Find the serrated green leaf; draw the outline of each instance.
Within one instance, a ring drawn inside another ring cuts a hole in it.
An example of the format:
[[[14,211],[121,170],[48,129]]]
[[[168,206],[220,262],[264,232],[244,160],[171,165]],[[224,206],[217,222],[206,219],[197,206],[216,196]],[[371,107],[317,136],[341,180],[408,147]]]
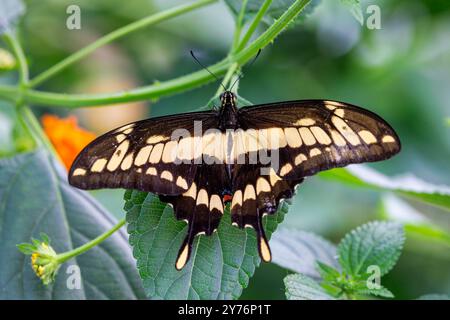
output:
[[[337,257],[336,249],[334,245],[328,241],[312,233],[284,228],[280,228],[273,236],[270,243],[272,248],[273,262],[287,269],[315,278],[320,278],[315,266],[317,260],[332,266],[337,269],[339,268]]]
[[[255,233],[252,229],[241,230],[231,225],[229,209],[227,208],[221,221],[217,232],[210,236],[199,236],[195,239],[190,260],[182,271],[177,271],[174,266],[177,254],[187,230],[186,222],[176,220],[172,208],[159,200],[155,195],[137,191],[127,191],[125,195],[129,237],[147,296],[153,299],[236,299],[241,295],[243,288],[247,287],[249,281],[260,261],[257,250]],[[264,227],[268,236],[272,233],[287,211],[287,206],[284,202],[283,205],[276,215],[265,217],[263,221]]]
[[[446,209],[450,211],[450,187],[443,185],[434,185],[426,182],[418,178],[411,174],[405,174],[400,177],[388,177],[365,165],[358,165],[345,168],[340,168],[321,172],[319,176],[326,179],[342,182],[357,187],[362,187],[374,189],[380,191],[392,191],[400,195],[404,196]]]
[[[24,3],[20,0],[0,0],[0,35],[8,31],[12,30],[20,17],[25,11],[25,7]]]
[[[116,220],[107,212],[87,193],[69,186],[65,170],[45,151],[39,150],[35,152],[23,154],[10,158],[0,159],[0,239],[0,261],[2,261],[0,276],[0,299],[133,299],[145,297],[136,269],[125,231],[120,230],[96,247],[62,265],[53,285],[46,288],[32,270],[30,257],[20,252],[15,245],[29,241],[31,237],[37,238],[40,232],[45,232],[52,240],[52,246],[59,253],[65,252],[81,245],[101,234],[116,224]],[[71,265],[80,267],[81,276],[81,289],[69,290],[66,283],[70,274],[65,273]],[[18,246],[27,251],[32,246]]]
[[[301,274],[292,274],[284,278],[285,289],[286,291],[286,296],[288,300],[334,300],[334,298],[325,292],[325,290],[316,282],[313,279]]]
[[[379,288],[374,288],[370,289],[366,287],[355,291],[356,294],[363,295],[371,295],[386,298],[394,298],[394,296],[392,292],[386,288],[380,285],[379,284]]]
[[[381,276],[390,271],[396,263],[401,253],[405,238],[403,228],[401,224],[394,222],[381,222],[375,221],[363,225],[350,232],[344,237],[338,246],[339,261],[340,261],[343,271],[356,278],[365,278],[369,275],[366,273],[369,266],[378,266]]]
[[[316,264],[316,268],[318,271],[321,277],[324,281],[326,281],[330,282],[337,279],[340,275],[339,271],[332,267],[319,261],[317,261]]]

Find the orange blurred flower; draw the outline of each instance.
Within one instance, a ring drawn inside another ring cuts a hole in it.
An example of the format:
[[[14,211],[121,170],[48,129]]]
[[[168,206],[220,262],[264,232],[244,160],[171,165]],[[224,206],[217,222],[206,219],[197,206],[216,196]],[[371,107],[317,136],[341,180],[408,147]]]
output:
[[[60,118],[54,115],[44,115],[41,119],[44,131],[52,143],[67,169],[69,170],[71,165],[75,158],[82,149],[95,138],[94,134],[78,126],[76,117],[72,116],[65,118]]]

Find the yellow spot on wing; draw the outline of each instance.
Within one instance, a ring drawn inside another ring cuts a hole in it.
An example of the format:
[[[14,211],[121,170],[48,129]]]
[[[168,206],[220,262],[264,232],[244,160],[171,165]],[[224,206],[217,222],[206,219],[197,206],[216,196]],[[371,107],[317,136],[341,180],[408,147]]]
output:
[[[197,195],[197,187],[195,182],[193,182],[191,186],[187,192],[183,193],[183,196],[193,198],[191,199],[196,199]]]
[[[155,167],[150,167],[146,170],[146,174],[152,175],[156,176],[154,175],[157,175],[157,171]]]
[[[122,134],[118,134],[116,137],[117,142],[120,143],[125,139],[126,139],[126,135]]]
[[[165,163],[170,163],[175,161],[177,153],[177,145],[178,145],[177,141],[170,141],[165,144],[165,145],[162,157],[162,161]]]
[[[258,195],[263,192],[270,192],[271,190],[270,184],[268,182],[265,178],[261,177],[259,177],[257,181],[256,186],[257,193]]]
[[[107,163],[107,168],[109,171],[113,171],[117,169],[125,156],[129,146],[129,140],[124,140],[116,149],[114,153],[109,160],[108,165]]]
[[[391,143],[395,142],[395,140],[392,136],[388,135],[384,135],[386,136],[383,136],[382,141],[384,143]]]
[[[204,189],[202,189],[198,192],[196,204],[197,206],[203,204],[207,206],[208,207],[209,202],[208,195],[207,191]]]
[[[223,205],[221,200],[219,196],[217,195],[212,195],[210,201],[210,206],[209,210],[211,211],[215,208],[216,209],[220,212],[223,213]]]
[[[138,153],[135,159],[135,163],[133,163],[137,166],[140,166],[146,163],[147,162],[151,151],[153,147],[152,145],[148,145],[146,146],[141,148]]]
[[[176,181],[176,185],[182,188],[187,190],[188,189],[188,185],[186,180],[183,177],[179,176]]]
[[[372,144],[377,142],[377,140],[376,138],[370,131],[366,130],[362,130],[358,132],[358,133],[362,140],[367,144]]]
[[[288,173],[292,171],[293,168],[291,164],[289,163],[285,164],[281,169],[280,172],[280,176],[284,176],[288,174]]]
[[[260,240],[259,242],[261,257],[264,262],[270,262],[271,260],[271,254],[269,246],[267,242],[264,237],[260,236]]]
[[[151,136],[147,139],[147,143],[150,144],[155,144],[169,139],[168,137],[159,135],[153,135],[155,136]]]
[[[86,170],[82,168],[78,168],[74,170],[72,175],[75,176],[84,176],[86,174]]]
[[[274,187],[277,182],[282,180],[276,173],[273,168],[270,168],[269,176],[270,180],[270,184]]]
[[[334,125],[337,129],[344,137],[345,139],[355,146],[360,144],[360,141],[358,137],[354,131],[349,127],[345,121],[338,117],[334,116],[333,115],[331,120]]]
[[[299,153],[301,154],[297,155],[294,161],[296,166],[297,165],[298,165],[302,163],[302,162],[307,160],[307,158],[303,153]]]
[[[310,118],[302,118],[304,119],[300,119],[294,123],[294,125],[301,126],[310,126],[315,124],[315,120]]]
[[[256,196],[254,186],[250,184],[247,184],[247,185],[244,192],[244,201],[249,200],[251,199],[256,200]]]
[[[133,154],[131,153],[126,156],[121,165],[121,169],[124,170],[128,170],[131,166],[133,162]]]
[[[158,163],[160,160],[161,159],[164,146],[164,144],[162,143],[158,143],[160,144],[155,145],[151,153],[149,160],[150,163]]]
[[[299,131],[295,128],[285,128],[284,130],[287,142],[288,145],[293,148],[297,148],[301,146],[302,144],[302,140],[300,136]]]
[[[178,257],[175,265],[177,270],[181,270],[185,265],[187,262],[189,250],[189,244],[186,244],[181,252]]]
[[[316,126],[312,127],[310,129],[317,140],[320,144],[328,145],[331,144],[331,140],[327,133],[321,128]]]
[[[330,130],[331,134],[334,144],[336,144],[338,146],[345,146],[347,144],[343,137],[335,130]]]
[[[103,171],[105,166],[108,161],[107,159],[97,159],[92,166],[90,170],[92,171],[90,172],[101,172]]]
[[[161,173],[161,179],[167,180],[169,181],[173,181],[173,176],[171,172],[167,170],[166,170]]]
[[[300,128],[299,127],[299,132],[302,138],[303,142],[307,145],[312,145],[316,143],[316,141],[313,135],[309,129],[304,127]]]
[[[318,148],[314,148],[310,150],[310,157],[313,157],[321,154],[321,152]]]
[[[231,207],[232,209],[237,205],[242,206],[242,191],[240,190],[236,190],[233,195]]]

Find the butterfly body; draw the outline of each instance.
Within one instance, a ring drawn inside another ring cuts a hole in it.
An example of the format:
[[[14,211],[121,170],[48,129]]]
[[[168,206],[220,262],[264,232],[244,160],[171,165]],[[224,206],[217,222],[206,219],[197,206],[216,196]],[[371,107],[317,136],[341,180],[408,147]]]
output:
[[[175,267],[181,270],[189,260],[195,236],[199,234],[211,235],[217,228],[228,203],[230,207],[232,224],[240,228],[251,227],[256,231],[260,256],[265,261],[270,261],[271,253],[262,225],[263,215],[276,213],[281,201],[292,197],[296,186],[306,177],[327,169],[344,166],[348,164],[384,160],[400,151],[400,142],[394,130],[382,119],[370,111],[342,102],[323,100],[304,100],[237,108],[235,94],[226,90],[221,96],[221,107],[216,111],[199,112],[149,119],[126,125],[99,137],[84,149],[74,162],[69,173],[69,181],[73,186],[84,189],[113,188],[137,189],[158,194],[161,200],[172,205],[176,218],[188,222],[188,232],[179,252]]]

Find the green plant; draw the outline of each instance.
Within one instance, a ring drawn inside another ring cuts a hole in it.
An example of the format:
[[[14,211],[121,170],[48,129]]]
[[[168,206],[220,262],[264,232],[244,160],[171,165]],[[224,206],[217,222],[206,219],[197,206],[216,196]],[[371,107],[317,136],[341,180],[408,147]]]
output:
[[[232,228],[229,219],[222,219],[218,234],[210,238],[202,237],[196,240],[196,257],[180,274],[174,271],[172,263],[184,224],[175,221],[172,211],[151,194],[128,190],[125,194],[126,219],[116,220],[87,193],[75,190],[67,184],[65,172],[57,161],[57,155],[30,108],[46,106],[71,109],[150,99],[154,100],[195,88],[214,80],[208,72],[203,70],[169,80],[123,92],[103,94],[66,94],[42,91],[35,88],[87,56],[102,46],[144,28],[213,3],[218,0],[200,0],[154,14],[114,31],[68,57],[30,80],[27,59],[14,27],[24,10],[20,0],[8,0],[10,11],[1,9],[0,13],[2,38],[14,56],[19,77],[18,83],[14,85],[0,84],[0,99],[7,103],[16,115],[17,137],[14,157],[0,159],[0,234],[4,240],[0,245],[0,260],[9,259],[12,263],[4,267],[0,280],[7,290],[0,293],[4,298],[142,298],[146,296],[157,298],[221,299],[239,297],[259,264],[253,232]],[[228,1],[235,18],[234,40],[227,57],[207,68],[222,78],[225,86],[229,85],[237,71],[261,49],[273,43],[280,33],[299,20],[300,14],[310,11],[319,2],[307,0],[285,1]],[[448,188],[432,186],[415,179],[412,183],[386,177],[370,169],[340,169],[323,173],[321,177],[349,184],[358,188],[369,188],[426,203],[450,210],[450,192]],[[60,272],[51,285],[53,291],[40,285],[29,267],[29,262],[14,247],[42,231],[50,236],[37,243],[19,246],[25,253],[33,255],[42,251],[42,244],[48,244],[51,237],[54,260],[44,261],[42,265],[57,262],[42,280],[47,284],[52,281],[62,263],[80,265],[83,290],[69,291],[64,289],[64,272]],[[273,233],[289,209],[286,203],[277,214],[264,220],[268,233]],[[410,227],[407,232],[434,239],[436,234],[427,229]],[[121,227],[127,222],[134,256],[138,264],[139,275],[125,235]],[[330,280],[337,275],[334,270],[321,264],[321,272]],[[449,245],[449,235],[441,229],[440,240]],[[343,290],[346,295],[359,294],[354,287]],[[220,86],[206,107],[217,101]],[[257,31],[263,22],[269,25],[257,36]],[[113,277],[118,280],[111,286],[107,280]],[[240,103],[250,104],[245,98],[240,97]],[[20,288],[36,288],[29,291]],[[437,227],[431,223],[432,231]],[[23,270],[17,277],[17,270]]]
[[[338,245],[337,253],[339,258],[339,265],[331,266],[320,261],[316,261],[316,269],[320,275],[321,280],[320,284],[313,279],[303,274],[293,274],[285,277],[286,295],[288,299],[333,299],[337,298],[350,299],[357,299],[364,296],[371,295],[388,298],[395,297],[389,290],[381,285],[381,277],[389,272],[395,265],[402,249],[405,237],[401,224],[390,222],[373,222],[364,225],[347,234]]]

